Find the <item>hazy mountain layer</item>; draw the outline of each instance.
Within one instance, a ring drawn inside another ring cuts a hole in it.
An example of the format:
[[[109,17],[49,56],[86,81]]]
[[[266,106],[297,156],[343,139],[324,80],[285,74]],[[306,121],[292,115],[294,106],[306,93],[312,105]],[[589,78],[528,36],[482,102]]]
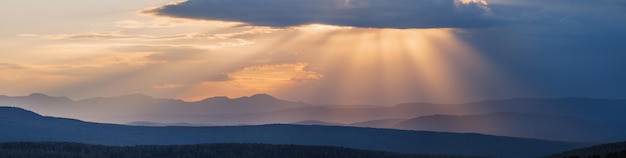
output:
[[[446,115],[435,115],[418,117],[402,121],[389,128],[433,131],[439,131],[469,133],[479,133],[495,135],[510,136],[567,141],[598,141],[604,138],[619,135],[626,132],[626,127],[618,124],[610,124],[601,122],[584,120],[572,117],[558,116],[542,114],[528,114],[507,112],[505,113],[494,113],[483,115],[466,115],[462,116]]]
[[[473,133],[567,141],[591,142],[607,142],[625,140],[626,126],[626,115],[621,114],[626,110],[626,100],[574,98],[546,99],[525,98],[456,104],[410,103],[391,106],[365,106],[353,105],[335,106],[331,105],[323,106],[281,100],[264,94],[232,99],[221,97],[208,98],[197,102],[187,102],[171,99],[158,99],[139,94],[105,98],[95,98],[73,101],[64,97],[53,97],[42,94],[34,94],[27,96],[16,97],[0,96],[0,105],[10,105],[29,109],[49,116],[66,117],[98,122],[125,123],[132,122],[131,125],[152,126],[184,126],[231,125],[292,124],[348,126],[383,128]]]
[[[1,114],[11,114],[0,118],[0,142],[47,141],[77,142],[82,143],[112,145],[158,145],[181,144],[222,143],[258,143],[335,146],[372,150],[408,153],[420,153],[509,157],[531,157],[550,154],[582,146],[580,144],[518,138],[493,136],[477,134],[466,134],[382,129],[328,126],[275,125],[249,126],[213,127],[142,127],[92,123],[69,119],[45,117],[20,109],[4,107],[0,109]]]
[[[391,106],[370,106],[348,105],[343,106],[329,105],[324,106],[295,102],[285,101],[263,94],[246,97],[231,99],[223,97],[215,97],[196,102],[188,102],[172,99],[158,99],[139,94],[105,98],[95,98],[73,101],[64,97],[53,97],[41,94],[34,94],[27,96],[10,97],[6,96],[0,96],[0,106],[15,106],[35,111],[48,116],[67,117],[99,122],[124,123],[140,121],[159,122],[183,122],[193,124],[229,125],[252,124],[287,123],[310,120],[346,124],[375,120],[390,119],[406,119],[424,116],[441,114],[448,115],[471,115],[502,112],[531,113],[538,113],[550,115],[567,116],[594,121],[625,121],[626,117],[622,112],[626,110],[626,100],[574,98],[546,99],[527,98],[487,101],[459,104],[410,103]]]

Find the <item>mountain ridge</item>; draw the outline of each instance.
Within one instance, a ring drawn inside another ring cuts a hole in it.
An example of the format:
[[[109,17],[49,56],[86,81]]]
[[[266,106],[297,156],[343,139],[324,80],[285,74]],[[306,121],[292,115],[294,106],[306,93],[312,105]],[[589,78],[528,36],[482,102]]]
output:
[[[266,112],[290,108],[312,106],[312,105],[300,102],[293,102],[281,100],[266,94],[258,94],[250,96],[236,98],[218,97],[211,97],[200,101],[188,102],[177,99],[172,99],[156,98],[143,94],[138,93],[109,97],[96,97],[78,100],[72,100],[66,97],[55,97],[40,93],[34,93],[27,96],[0,96],[0,106],[14,106],[28,109],[51,116],[61,116],[77,118],[99,122],[114,122],[118,123],[131,122],[138,120],[152,120],[148,119],[137,118],[136,116],[143,116],[153,114],[160,114],[164,113],[188,115],[209,114],[229,114]],[[182,120],[173,122],[194,122]],[[167,120],[155,120],[157,121],[172,122]],[[107,119],[117,119],[113,121],[107,121]]]
[[[257,143],[307,145],[323,145],[345,147],[361,149],[408,153],[452,154],[503,157],[531,157],[545,155],[579,147],[586,144],[507,137],[493,136],[481,134],[473,134],[400,130],[330,126],[273,124],[269,125],[241,126],[200,127],[138,127],[110,124],[94,123],[71,119],[48,117],[43,116],[38,120],[24,120],[17,118],[0,118],[0,131],[0,142],[36,142],[41,141],[64,142],[71,142],[108,145],[157,145],[180,144],[225,143]],[[480,150],[492,147],[498,150]]]
[[[48,97],[44,94],[31,94],[34,99],[30,100],[28,96],[14,97],[0,97],[0,104],[25,108],[47,116],[66,117],[95,122],[105,122],[122,124],[138,121],[163,122],[190,122],[194,124],[213,125],[239,125],[288,124],[301,121],[311,120],[319,122],[308,122],[308,124],[325,124],[320,122],[365,127],[380,128],[393,128],[417,130],[443,130],[438,129],[419,127],[393,127],[399,120],[383,120],[400,118],[407,119],[435,115],[452,115],[459,116],[509,112],[527,114],[545,114],[533,116],[535,124],[528,123],[533,118],[521,117],[507,125],[500,121],[498,125],[482,123],[490,121],[486,119],[473,119],[475,122],[452,121],[437,126],[442,127],[450,124],[491,126],[495,130],[459,130],[463,128],[449,128],[442,131],[483,133],[499,135],[573,141],[596,141],[607,142],[624,137],[620,135],[612,135],[616,132],[626,132],[626,129],[618,129],[616,125],[626,123],[626,115],[622,115],[626,108],[626,100],[610,99],[571,98],[535,99],[522,98],[457,104],[411,103],[380,107],[342,106],[322,106],[281,100],[266,94],[262,94],[239,98],[215,97],[196,102],[185,102],[180,100],[155,98],[140,94],[133,94],[107,98],[95,98],[69,102],[61,97]],[[555,131],[532,131],[542,126]],[[556,116],[572,117],[577,119],[549,117],[545,115]],[[555,124],[563,129],[556,129],[549,124]],[[41,98],[50,98],[50,100],[41,100]],[[598,136],[604,138],[595,140]],[[558,120],[565,121],[560,124]],[[467,129],[471,127],[462,127]]]
[[[552,140],[583,141],[595,141],[605,137],[613,136],[622,133],[626,128],[613,128],[610,126],[606,126],[599,122],[590,121],[568,116],[561,116],[544,114],[532,113],[498,112],[479,115],[438,115],[422,116],[405,120],[393,125],[392,128],[401,129],[458,132],[464,132],[481,133],[494,135],[511,136]]]

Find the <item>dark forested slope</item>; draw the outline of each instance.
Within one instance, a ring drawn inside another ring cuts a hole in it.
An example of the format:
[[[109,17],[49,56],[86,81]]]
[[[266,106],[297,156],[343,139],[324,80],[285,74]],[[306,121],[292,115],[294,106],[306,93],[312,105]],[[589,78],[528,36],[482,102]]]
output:
[[[626,158],[626,142],[620,142],[616,143],[611,143],[593,146],[591,147],[582,148],[569,151],[549,156],[546,158]]]
[[[21,143],[4,143],[0,144],[0,157],[23,158],[37,158],[41,157],[52,158],[114,158],[133,158],[146,157],[155,158],[159,157],[176,158],[259,158],[335,158],[357,157],[362,158],[453,158],[462,156],[434,155],[404,154],[379,151],[375,151],[352,149],[339,147],[321,146],[281,145],[257,144],[209,144],[187,145],[145,146],[132,146],[122,147],[95,145],[91,145],[75,143],[32,142],[27,143],[23,142]]]

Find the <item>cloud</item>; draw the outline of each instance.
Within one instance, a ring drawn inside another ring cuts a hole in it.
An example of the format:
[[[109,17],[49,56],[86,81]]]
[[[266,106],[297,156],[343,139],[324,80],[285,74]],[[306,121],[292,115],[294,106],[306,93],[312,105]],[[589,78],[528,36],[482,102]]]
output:
[[[33,37],[42,38],[48,40],[52,40],[77,42],[82,42],[86,43],[93,42],[111,41],[144,44],[144,43],[171,44],[177,43],[181,45],[200,44],[204,47],[216,48],[229,47],[235,47],[246,46],[255,44],[255,42],[250,40],[252,38],[277,32],[282,29],[266,27],[237,27],[239,28],[217,30],[171,34],[161,34],[157,35],[148,33],[149,34],[141,34],[131,33],[134,31],[105,31],[81,33],[61,34],[18,34],[17,37]],[[178,27],[169,29],[186,29],[183,27],[179,28]],[[206,23],[206,25],[212,25],[217,23]],[[138,26],[126,26],[129,27],[136,27],[141,28]],[[232,26],[223,26],[227,28]]]
[[[204,28],[208,25],[215,27],[229,27],[233,26],[240,25],[239,23],[233,23],[213,21],[200,21],[188,19],[174,18],[169,18],[159,17],[157,18],[144,19],[142,18],[132,18],[114,22],[115,27],[127,29],[163,29],[174,28],[187,27],[202,26],[206,26],[202,28]]]
[[[623,44],[626,38],[626,7],[623,0],[601,0],[597,1],[577,0],[555,0],[551,1],[531,0],[495,0],[490,2],[491,13],[512,22],[506,25],[498,27],[474,29],[465,29],[466,33],[460,33],[458,37],[463,37],[468,43],[481,52],[484,57],[525,84],[528,88],[534,90],[527,96],[564,96],[609,97],[622,98],[626,96],[623,90],[626,86],[623,81],[626,77],[621,67],[625,67],[626,53],[626,45]]]
[[[88,33],[66,34],[61,34],[43,35],[42,37],[47,38],[45,39],[60,40],[89,40],[108,39],[130,39],[147,38],[152,39],[157,38],[152,36],[134,35],[128,35],[123,33],[119,31],[105,31],[103,32],[92,32]]]
[[[146,12],[164,16],[199,19],[243,22],[250,25],[278,27],[285,27],[312,24],[322,24],[371,28],[470,28],[490,26],[498,23],[497,19],[489,14],[489,8],[484,0],[189,0],[184,2],[166,5]]]
[[[227,96],[232,97],[247,96],[260,93],[273,93],[283,88],[307,82],[313,82],[318,81],[324,78],[324,75],[314,71],[306,70],[308,63],[291,63],[287,64],[265,65],[246,67],[240,70],[226,74],[229,80],[217,81],[205,81],[198,84],[193,87],[184,95],[186,100],[198,100],[213,96]]]
[[[160,46],[139,45],[131,46],[115,47],[110,49],[120,52],[137,53],[145,53],[143,52],[152,53],[144,57],[150,60],[157,61],[176,61],[191,60],[196,58],[206,52],[208,50],[193,47],[189,46]]]
[[[182,84],[161,84],[157,85],[154,85],[153,88],[158,89],[172,89],[184,87],[184,85]]]
[[[153,26],[150,26],[135,20],[124,20],[122,21],[115,22],[115,25],[116,27],[125,28],[135,29],[140,28],[148,28]]]
[[[240,71],[229,74],[229,77],[234,80],[243,80],[266,81],[298,81],[319,80],[323,78],[323,75],[316,73],[318,72],[304,70],[307,64],[303,63],[297,63],[293,64],[267,65],[256,66],[254,67],[247,67]]]
[[[271,93],[280,98],[316,103],[348,103],[354,100],[382,104],[410,101],[438,101],[436,95],[440,93],[452,96],[466,93],[460,88],[453,92],[435,86],[436,80],[449,87],[466,86],[471,93],[460,101],[531,96],[547,97],[564,96],[609,97],[625,97],[626,75],[620,67],[626,67],[626,35],[626,0],[549,0],[472,0],[239,0],[190,0],[151,9],[151,13],[164,16],[128,17],[109,22],[114,28],[73,29],[68,32],[56,32],[24,31],[12,33],[24,41],[44,40],[37,47],[36,42],[24,43],[31,55],[18,50],[4,51],[21,53],[7,54],[4,61],[0,61],[0,75],[2,92],[17,91],[27,93],[40,92],[77,97],[103,96],[139,92],[166,98],[177,97],[196,99],[217,95],[225,95],[235,97],[257,93]],[[463,57],[474,49],[478,57],[497,70],[491,71],[478,71],[472,61]],[[34,65],[9,57],[17,55],[36,59],[48,65]],[[452,27],[463,29],[370,29],[371,27],[407,28]],[[457,38],[473,49],[451,50],[460,47],[453,42]],[[436,77],[447,72],[459,77]],[[516,80],[511,82],[502,78],[510,76]],[[243,23],[256,26],[236,27]],[[499,71],[507,74],[498,76]]]
[[[11,63],[0,63],[0,70],[18,70],[23,69],[26,67],[24,66],[19,64]]]
[[[227,81],[232,79],[227,75],[229,74],[226,73],[214,73],[206,77],[204,77],[202,82],[206,82],[207,81],[212,82],[223,81]]]

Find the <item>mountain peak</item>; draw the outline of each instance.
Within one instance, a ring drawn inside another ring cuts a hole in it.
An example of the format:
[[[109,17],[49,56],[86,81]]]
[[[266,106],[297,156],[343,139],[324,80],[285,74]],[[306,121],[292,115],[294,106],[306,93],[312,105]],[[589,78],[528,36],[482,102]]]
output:
[[[27,96],[21,96],[23,97],[41,101],[43,100],[50,101],[52,100],[65,102],[69,102],[72,100],[66,97],[61,97],[51,96],[41,93],[33,93]]]
[[[276,98],[270,95],[266,94],[262,93],[264,94],[257,94],[250,96],[250,98],[257,99],[276,99]]]
[[[134,94],[129,94],[120,96],[117,98],[133,98],[148,99],[154,99],[153,97],[140,93],[132,93]]]
[[[211,100],[215,101],[216,100],[222,101],[235,100],[265,100],[269,101],[276,100],[280,100],[268,94],[254,94],[256,95],[249,96],[245,96],[237,98],[231,98],[224,96],[217,96],[209,98],[204,99],[203,101],[207,101]]]
[[[27,96],[32,97],[51,97],[47,95],[42,93],[33,93]]]
[[[208,99],[227,99],[225,100],[231,99],[229,97],[225,96],[213,96],[215,97],[205,98]]]

